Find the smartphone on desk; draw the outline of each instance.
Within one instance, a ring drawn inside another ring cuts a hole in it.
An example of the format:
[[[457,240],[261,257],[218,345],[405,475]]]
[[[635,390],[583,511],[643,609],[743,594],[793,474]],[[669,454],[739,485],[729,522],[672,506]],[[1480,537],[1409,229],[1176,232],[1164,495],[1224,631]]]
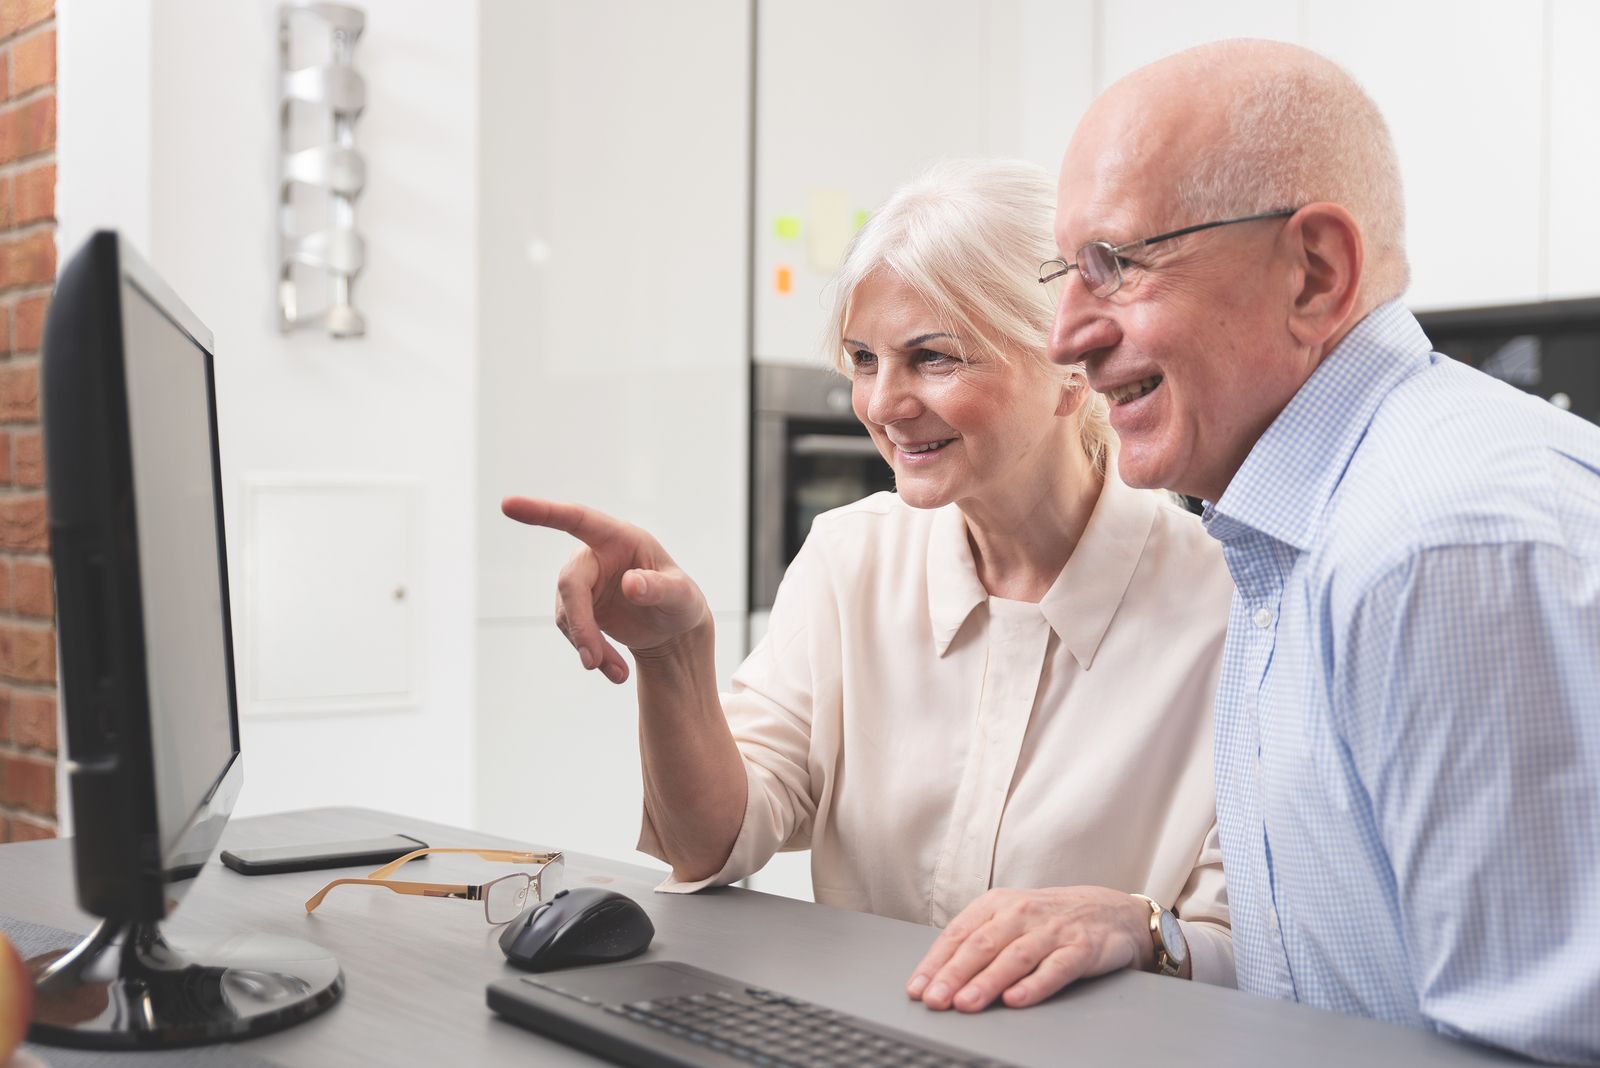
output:
[[[371,865],[381,865],[421,848],[426,848],[428,843],[410,836],[397,834],[367,839],[316,844],[221,851],[221,860],[228,867],[245,875],[258,875]]]

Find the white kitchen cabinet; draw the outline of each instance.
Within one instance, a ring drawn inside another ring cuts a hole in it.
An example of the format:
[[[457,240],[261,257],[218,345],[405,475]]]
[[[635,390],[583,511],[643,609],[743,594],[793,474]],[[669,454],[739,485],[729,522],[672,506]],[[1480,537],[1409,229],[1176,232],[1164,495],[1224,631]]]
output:
[[[1197,3],[1180,0],[1117,0],[1099,5],[1102,13],[1099,60],[1099,91],[1134,70],[1164,57],[1205,42],[1234,37],[1255,37],[1297,42],[1299,37],[1299,5],[1273,0],[1230,0],[1226,3]]]
[[[859,222],[895,189],[938,160],[952,157],[1020,155],[1024,133],[1057,123],[1064,92],[1040,49],[1033,50],[1039,73],[1052,77],[1024,109],[1021,56],[1028,8],[1036,8],[1042,25],[1060,27],[1062,15],[1012,0],[808,0],[768,0],[759,4],[757,43],[757,106],[754,297],[756,360],[816,365],[822,361],[822,332],[831,291],[827,287]],[[1085,37],[1070,34],[1062,53],[1069,86]],[[1086,10],[1086,4],[1071,4],[1068,11]]]
[[[550,614],[552,579],[575,546],[566,536],[520,528],[497,514],[500,496],[515,493],[590,503],[652,531],[691,570],[717,612],[745,606],[747,388],[748,10],[743,0],[680,5],[627,4],[624,17],[607,5],[497,0],[483,4],[480,320],[482,341],[478,441],[479,616],[493,619]]]
[[[1395,137],[1406,194],[1408,246],[1413,282],[1407,299],[1416,308],[1433,308],[1529,301],[1542,298],[1542,135],[1544,49],[1542,5],[1467,0],[1417,0],[1399,5],[1388,0],[1305,0],[1303,42],[1345,66],[1376,100]]]
[[[1600,64],[1595,61],[1595,49],[1600,43],[1600,5],[1590,0],[1548,0],[1550,21],[1546,37],[1548,52],[1548,81],[1549,191],[1546,218],[1548,267],[1545,294],[1551,298],[1600,296]]]
[[[731,670],[742,650],[746,600],[748,387],[749,4],[744,0],[699,0],[694,4],[580,4],[551,0],[482,0],[479,111],[479,377],[477,437],[478,825],[510,835],[629,858],[638,828],[639,781],[633,691],[581,670],[551,622],[557,573],[577,544],[564,534],[522,527],[498,515],[498,500],[511,492],[588,503],[652,531],[699,583],[717,616],[724,661]]]
[[[479,675],[477,816],[473,825],[487,833],[628,861],[656,863],[635,852],[642,810],[636,692],[631,679],[621,687],[581,667],[574,650],[548,617],[485,622],[478,632]],[[717,663],[722,687],[743,657],[743,614],[717,614]]]

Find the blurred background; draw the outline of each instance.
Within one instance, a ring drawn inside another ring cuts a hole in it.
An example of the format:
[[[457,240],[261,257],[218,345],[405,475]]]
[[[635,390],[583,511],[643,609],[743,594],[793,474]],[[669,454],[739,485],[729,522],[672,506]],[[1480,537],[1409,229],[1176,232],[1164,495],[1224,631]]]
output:
[[[775,581],[815,513],[890,484],[818,351],[827,281],[851,233],[890,190],[942,156],[1019,155],[1054,170],[1079,115],[1100,89],[1142,63],[1201,41],[1246,34],[1302,42],[1343,63],[1379,102],[1397,139],[1408,196],[1413,307],[1428,313],[1436,345],[1591,419],[1600,417],[1600,65],[1600,6],[1584,0],[679,0],[368,0],[353,60],[367,87],[354,138],[367,170],[353,216],[367,253],[352,292],[367,331],[354,339],[278,329],[280,5],[264,0],[0,0],[0,313],[0,566],[0,840],[70,832],[58,775],[54,651],[37,423],[38,329],[56,269],[95,228],[120,229],[214,331],[245,775],[238,815],[318,805],[365,805],[618,858],[633,857],[640,798],[633,694],[583,670],[552,624],[555,577],[573,543],[502,520],[497,501],[512,492],[586,502],[650,529],[702,586],[714,609],[724,678],[760,633]],[[804,894],[803,856],[756,875],[755,886]]]

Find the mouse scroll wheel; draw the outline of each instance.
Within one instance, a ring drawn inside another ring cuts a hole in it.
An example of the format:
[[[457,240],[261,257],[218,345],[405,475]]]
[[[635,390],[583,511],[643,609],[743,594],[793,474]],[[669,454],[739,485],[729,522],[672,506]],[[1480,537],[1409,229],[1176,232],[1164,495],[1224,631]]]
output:
[[[524,926],[529,927],[545,912],[552,907],[553,902],[545,902],[537,907],[533,910]]]

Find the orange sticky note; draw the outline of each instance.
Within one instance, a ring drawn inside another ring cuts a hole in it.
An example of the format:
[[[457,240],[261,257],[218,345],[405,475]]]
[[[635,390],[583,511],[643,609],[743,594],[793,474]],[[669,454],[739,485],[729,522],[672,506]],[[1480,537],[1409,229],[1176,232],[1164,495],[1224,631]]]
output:
[[[791,268],[787,266],[779,266],[775,273],[775,288],[778,293],[786,295],[792,292],[793,286],[793,277]]]

